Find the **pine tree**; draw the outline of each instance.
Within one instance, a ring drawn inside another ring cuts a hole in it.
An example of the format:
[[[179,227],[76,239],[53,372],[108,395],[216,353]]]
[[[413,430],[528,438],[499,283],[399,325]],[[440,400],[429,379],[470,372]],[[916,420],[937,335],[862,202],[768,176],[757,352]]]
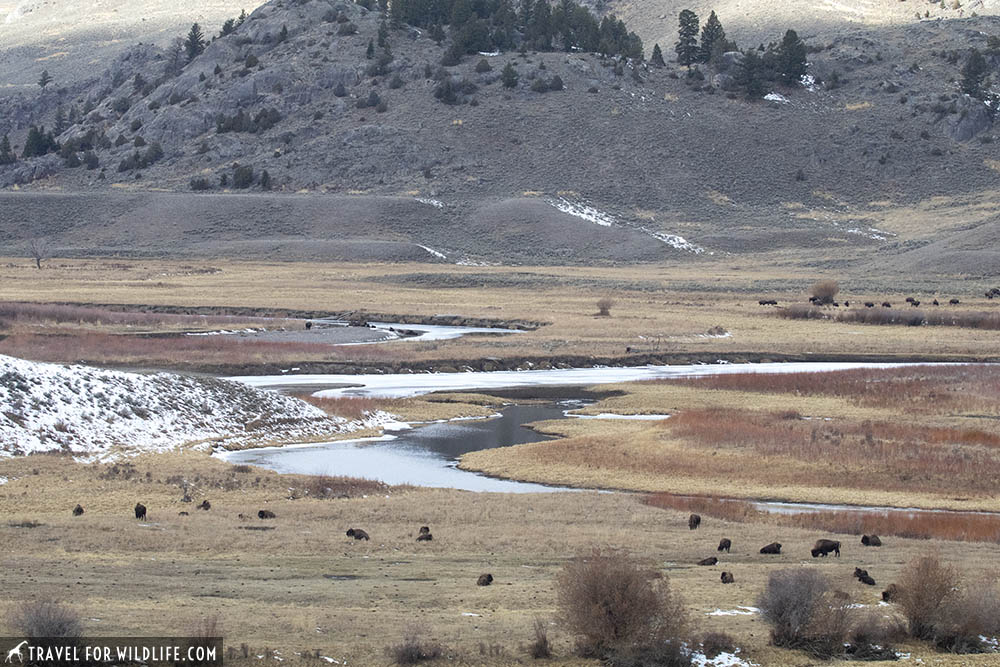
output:
[[[725,39],[725,33],[722,26],[714,10],[710,15],[702,29],[701,36],[701,41],[698,54],[698,62],[704,63],[708,63],[712,56],[714,47],[718,41]]]
[[[686,9],[679,13],[679,39],[675,46],[679,64],[689,67],[697,61],[698,55],[697,37],[699,26],[699,19],[693,11]]]
[[[807,68],[806,58],[807,54],[806,46],[794,30],[789,29],[785,34],[775,53],[776,59],[776,69],[778,74],[785,83],[789,85],[800,81],[802,76],[806,74]]]
[[[661,67],[665,67],[665,62],[663,57],[662,52],[658,43],[657,42],[654,46],[650,60],[650,63],[655,66]]]
[[[52,78],[47,71],[47,69],[43,69],[37,84],[43,89],[52,81]]]
[[[380,24],[378,29],[377,38],[377,43],[379,47],[386,47],[388,44],[389,31],[388,26],[384,19]]]
[[[446,34],[441,24],[436,22],[430,29],[430,38],[440,46],[442,42],[446,39]]]
[[[281,29],[279,32],[277,39],[277,43],[282,43],[288,40],[289,33],[287,25],[283,24]]]
[[[236,28],[236,19],[230,18],[223,23],[219,36],[224,37],[234,32]]]
[[[505,88],[511,89],[516,87],[519,77],[518,73],[511,62],[507,62],[501,74],[501,80]]]
[[[245,9],[241,9],[241,13],[236,20],[236,27],[238,27],[246,21],[248,17],[245,11]]]
[[[61,104],[57,108],[54,121],[56,134],[60,134],[67,128],[65,112]]]
[[[977,99],[983,99],[984,95],[984,90],[983,83],[988,70],[987,63],[981,52],[977,49],[973,48],[969,52],[961,72],[962,78],[960,85],[961,92]]]
[[[17,159],[16,155],[12,150],[8,135],[5,134],[0,142],[0,165],[5,165],[14,163]]]
[[[374,41],[370,39],[367,46],[366,51],[366,59],[373,59],[375,54],[375,48]]]
[[[203,34],[198,23],[194,23],[192,26],[184,43],[184,47],[187,57],[187,61],[190,62],[204,51],[205,47],[205,43]]]
[[[757,50],[751,48],[744,52],[744,56],[736,75],[736,83],[744,92],[747,99],[759,99],[765,94],[764,75],[764,64]]]

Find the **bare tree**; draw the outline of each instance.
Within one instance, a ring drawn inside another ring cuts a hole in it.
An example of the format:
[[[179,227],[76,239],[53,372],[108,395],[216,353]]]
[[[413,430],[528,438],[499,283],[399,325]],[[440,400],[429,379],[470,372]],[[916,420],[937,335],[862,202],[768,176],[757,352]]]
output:
[[[38,269],[41,269],[41,263],[43,259],[48,259],[50,256],[50,248],[47,241],[36,236],[29,241],[29,249]]]

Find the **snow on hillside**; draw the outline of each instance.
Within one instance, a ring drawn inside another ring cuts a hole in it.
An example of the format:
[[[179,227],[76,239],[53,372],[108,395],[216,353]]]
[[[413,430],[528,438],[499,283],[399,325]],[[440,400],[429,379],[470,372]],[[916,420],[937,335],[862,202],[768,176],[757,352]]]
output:
[[[87,367],[38,363],[0,355],[0,457],[52,450],[64,450],[85,459],[100,459],[119,452],[132,454],[173,448],[184,444],[208,440],[228,448],[240,448],[259,442],[268,444],[300,440],[359,430],[392,421],[391,415],[377,412],[362,422],[333,417],[301,400],[234,382],[161,373],[145,375]]]

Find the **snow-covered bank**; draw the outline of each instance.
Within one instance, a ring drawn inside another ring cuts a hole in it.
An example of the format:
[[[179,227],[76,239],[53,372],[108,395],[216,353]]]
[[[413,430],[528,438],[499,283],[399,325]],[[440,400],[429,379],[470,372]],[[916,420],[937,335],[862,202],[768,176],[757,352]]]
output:
[[[226,380],[196,378],[166,373],[143,375],[76,365],[68,366],[33,362],[0,355],[0,457],[56,450],[66,451],[85,459],[100,459],[115,453],[133,454],[174,448],[184,444],[209,440],[234,448],[260,442],[288,442],[355,431],[393,420],[390,416],[379,412],[362,422],[327,416],[323,411],[300,400]]]
[[[767,364],[684,365],[658,366],[580,368],[551,370],[438,373],[345,375],[341,374],[257,376],[243,376],[228,378],[255,387],[272,389],[291,386],[302,387],[314,386],[321,390],[315,394],[324,397],[353,396],[395,398],[414,396],[437,391],[461,391],[477,389],[483,390],[522,387],[563,386],[584,386],[611,383],[738,373],[781,373],[830,371],[860,368],[892,368],[916,364],[845,362],[790,362]]]

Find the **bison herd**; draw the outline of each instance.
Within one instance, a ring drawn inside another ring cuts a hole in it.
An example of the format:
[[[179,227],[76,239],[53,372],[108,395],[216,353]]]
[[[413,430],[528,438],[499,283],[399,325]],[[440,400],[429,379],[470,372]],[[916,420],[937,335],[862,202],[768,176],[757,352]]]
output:
[[[821,298],[814,296],[810,296],[808,301],[812,304],[817,306],[828,305],[835,307],[840,307],[842,303],[834,301],[828,301],[824,302]],[[779,301],[772,299],[760,299],[757,303],[761,306],[777,306]],[[985,296],[990,299],[1000,296],[1000,289],[994,288],[986,293]],[[907,297],[905,301],[914,307],[918,307],[922,303],[913,297]],[[875,301],[865,301],[863,304],[865,308],[873,308],[877,305]],[[950,298],[947,303],[950,305],[959,305],[961,301],[957,298]],[[891,302],[884,301],[880,303],[883,308],[892,308]],[[929,303],[934,306],[938,306],[942,303],[936,298]],[[843,305],[850,308],[850,301],[844,301]]]

